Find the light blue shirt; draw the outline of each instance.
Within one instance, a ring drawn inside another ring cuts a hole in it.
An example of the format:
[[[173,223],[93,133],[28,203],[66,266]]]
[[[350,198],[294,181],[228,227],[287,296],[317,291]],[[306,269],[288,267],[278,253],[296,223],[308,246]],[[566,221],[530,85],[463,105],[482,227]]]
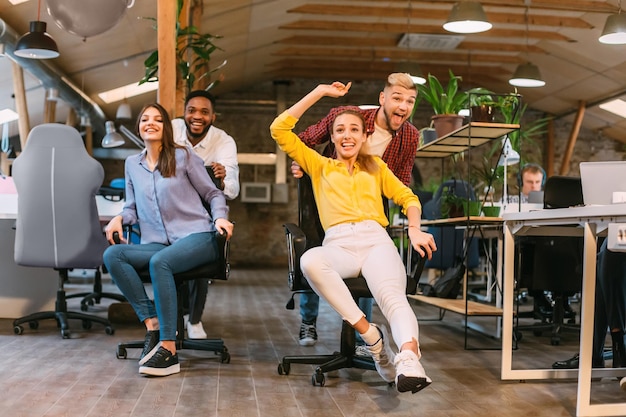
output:
[[[141,243],[155,243],[170,244],[193,233],[215,231],[214,219],[223,218],[227,219],[228,209],[223,192],[215,187],[204,166],[202,159],[189,150],[177,149],[175,154],[176,158],[176,175],[168,178],[162,177],[159,170],[150,171],[147,164],[145,150],[139,154],[128,157],[125,162],[126,194],[126,202],[121,214],[123,224],[139,224],[141,232]],[[211,214],[203,207],[202,200],[206,201],[210,207]]]

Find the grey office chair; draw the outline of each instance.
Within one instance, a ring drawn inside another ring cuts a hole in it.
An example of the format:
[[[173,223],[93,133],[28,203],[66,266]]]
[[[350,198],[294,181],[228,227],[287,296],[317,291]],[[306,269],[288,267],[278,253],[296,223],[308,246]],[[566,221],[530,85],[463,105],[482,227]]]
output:
[[[115,333],[107,319],[78,312],[67,311],[66,294],[64,288],[68,270],[75,268],[96,269],[102,265],[102,255],[108,244],[102,232],[95,199],[95,195],[103,180],[104,174],[102,166],[87,153],[81,136],[77,130],[69,126],[57,124],[44,124],[36,127],[30,132],[25,148],[13,163],[13,175],[18,195],[18,213],[17,217],[14,260],[19,265],[37,267],[53,268],[59,272],[57,295],[54,311],[37,312],[17,319],[13,322],[15,334],[23,334],[22,323],[28,323],[31,329],[37,329],[39,320],[56,319],[63,338],[70,338],[68,319],[81,319],[83,329],[90,329],[93,322],[103,324],[108,335]]]

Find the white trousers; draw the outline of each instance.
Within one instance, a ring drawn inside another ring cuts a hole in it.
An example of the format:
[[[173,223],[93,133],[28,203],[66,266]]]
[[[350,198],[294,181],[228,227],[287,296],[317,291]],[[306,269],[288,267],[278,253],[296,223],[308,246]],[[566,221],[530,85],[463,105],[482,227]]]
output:
[[[344,320],[353,325],[365,316],[353,299],[343,279],[363,276],[376,302],[390,325],[392,336],[398,348],[414,339],[419,341],[419,329],[417,319],[406,297],[406,274],[405,267],[396,247],[385,229],[375,221],[368,220],[363,222],[342,224],[328,228],[322,246],[309,249],[301,256],[301,269],[312,288],[317,294],[326,299],[330,306],[341,315]]]

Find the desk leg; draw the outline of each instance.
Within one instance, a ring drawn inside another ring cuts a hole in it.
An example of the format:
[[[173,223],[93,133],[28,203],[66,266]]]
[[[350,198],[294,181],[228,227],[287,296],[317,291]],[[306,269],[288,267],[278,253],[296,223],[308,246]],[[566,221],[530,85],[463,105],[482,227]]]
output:
[[[503,229],[504,251],[504,269],[503,296],[502,351],[501,379],[505,380],[510,379],[516,379],[512,372],[513,315],[514,293],[514,265],[515,261],[514,256],[514,246],[515,244],[513,235],[510,229],[505,223]]]

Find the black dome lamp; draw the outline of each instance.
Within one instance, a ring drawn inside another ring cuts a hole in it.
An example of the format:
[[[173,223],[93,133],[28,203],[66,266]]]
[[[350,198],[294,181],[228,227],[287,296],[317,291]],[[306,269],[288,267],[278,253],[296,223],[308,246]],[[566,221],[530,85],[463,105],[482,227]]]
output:
[[[40,20],[40,10],[41,0],[38,1],[38,17],[36,21],[30,21],[30,31],[19,38],[15,47],[14,54],[19,57],[31,59],[49,59],[58,57],[59,53],[57,45],[53,38],[46,33],[47,23]]]

